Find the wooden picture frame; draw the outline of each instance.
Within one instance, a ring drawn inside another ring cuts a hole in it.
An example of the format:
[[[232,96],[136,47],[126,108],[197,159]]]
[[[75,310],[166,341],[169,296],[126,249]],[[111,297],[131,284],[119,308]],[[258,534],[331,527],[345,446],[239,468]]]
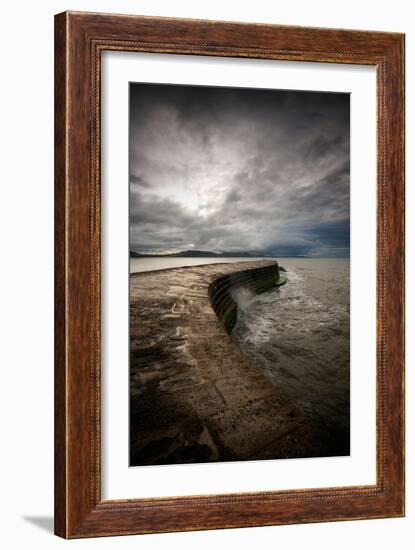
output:
[[[404,34],[144,17],[119,15],[65,12],[55,17],[55,534],[65,538],[89,537],[359,519],[404,516]],[[376,444],[377,480],[373,486],[323,488],[239,494],[101,501],[100,394],[100,67],[101,51],[112,50],[374,65],[377,72],[377,418]]]

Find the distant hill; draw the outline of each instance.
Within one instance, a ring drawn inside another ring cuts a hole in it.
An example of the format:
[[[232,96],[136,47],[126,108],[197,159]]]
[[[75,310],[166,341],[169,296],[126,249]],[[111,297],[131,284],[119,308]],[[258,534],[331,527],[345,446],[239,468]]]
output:
[[[227,252],[217,253],[209,251],[193,250],[184,251],[172,254],[144,254],[133,251],[130,251],[130,257],[138,258],[139,257],[203,257],[250,257],[251,254],[244,252]]]

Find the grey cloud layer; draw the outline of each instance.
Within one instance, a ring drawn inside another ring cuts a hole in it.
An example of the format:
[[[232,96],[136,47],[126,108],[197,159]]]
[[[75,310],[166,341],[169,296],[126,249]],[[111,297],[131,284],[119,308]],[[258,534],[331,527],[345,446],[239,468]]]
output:
[[[130,91],[130,241],[132,250],[154,252],[172,252],[191,248],[218,251],[247,251],[279,255],[343,256],[349,253],[349,98],[347,94],[132,84]]]

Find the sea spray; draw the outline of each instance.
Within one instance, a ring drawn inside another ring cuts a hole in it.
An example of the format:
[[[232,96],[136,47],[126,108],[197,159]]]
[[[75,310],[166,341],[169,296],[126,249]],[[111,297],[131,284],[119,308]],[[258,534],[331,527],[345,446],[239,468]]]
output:
[[[246,310],[252,303],[257,298],[257,294],[250,289],[245,287],[235,287],[230,290],[231,297],[236,301],[238,307],[238,311],[242,312]]]
[[[237,291],[235,298],[238,303],[238,318],[232,334],[234,341],[259,369],[267,375],[272,382],[282,388],[304,412],[317,419],[331,431],[348,434],[349,424],[350,341],[349,312],[349,261],[342,259],[329,260],[291,259],[282,261],[289,282],[276,291],[253,296]]]

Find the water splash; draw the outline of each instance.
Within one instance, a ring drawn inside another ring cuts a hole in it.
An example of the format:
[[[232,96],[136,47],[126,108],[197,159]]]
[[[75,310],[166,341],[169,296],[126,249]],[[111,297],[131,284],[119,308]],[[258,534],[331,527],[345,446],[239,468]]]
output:
[[[231,287],[230,293],[232,297],[238,306],[238,312],[239,314],[247,310],[258,297],[258,295],[248,288],[244,287]]]
[[[243,352],[276,384],[283,388],[292,400],[312,416],[322,419],[328,425],[349,427],[349,333],[349,260],[290,260],[283,264],[287,271],[288,283],[276,291],[252,297],[248,294],[238,292],[236,298],[238,305],[238,320],[232,335]]]

